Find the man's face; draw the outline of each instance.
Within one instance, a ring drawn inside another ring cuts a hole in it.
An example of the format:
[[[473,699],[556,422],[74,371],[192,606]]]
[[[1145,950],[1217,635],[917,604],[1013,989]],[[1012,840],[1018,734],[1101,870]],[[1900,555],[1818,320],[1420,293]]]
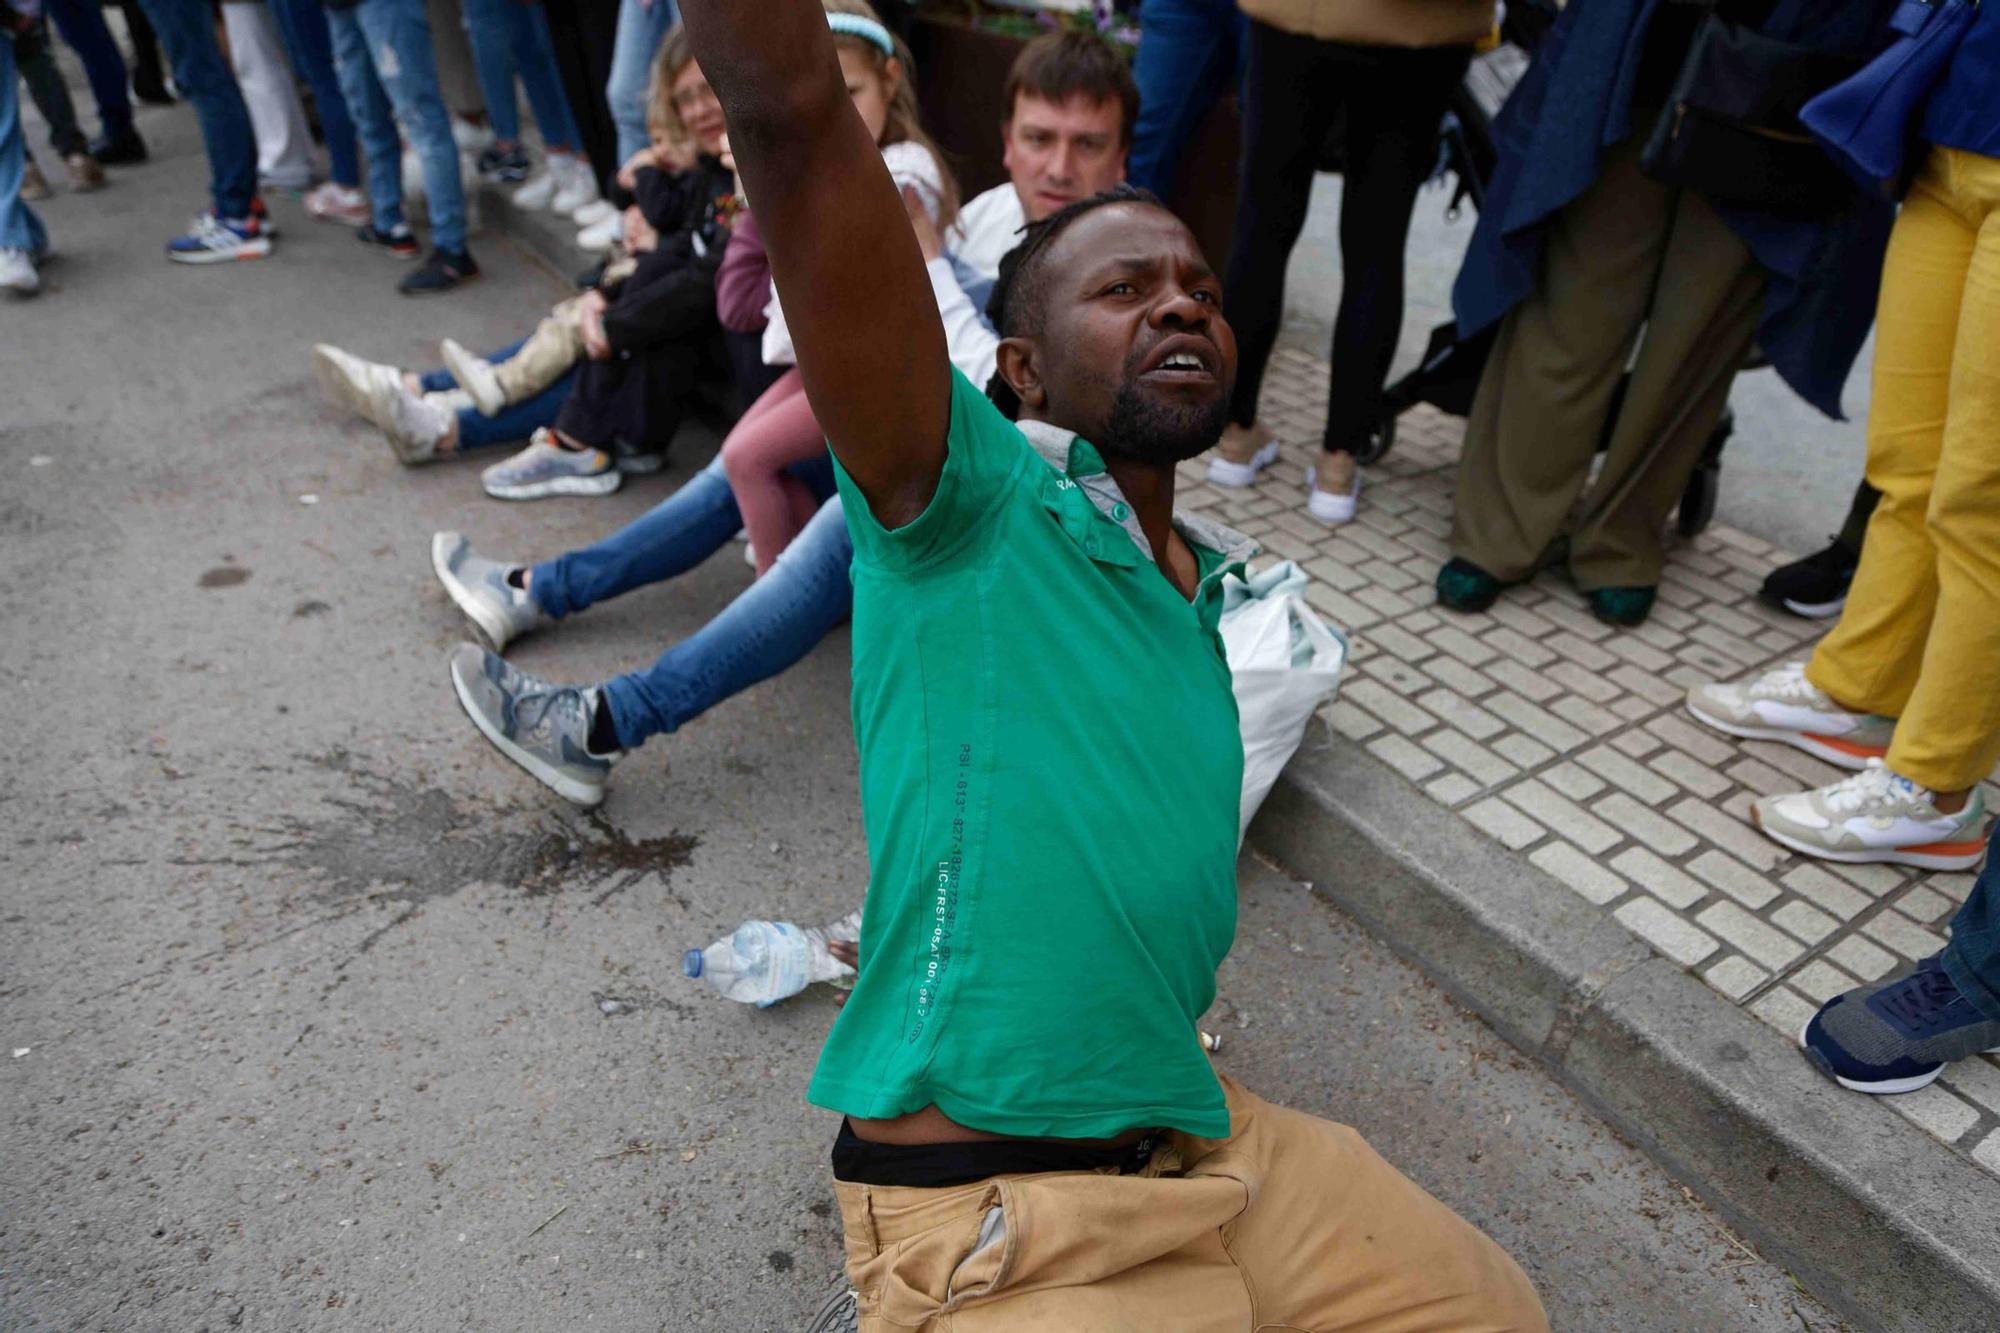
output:
[[[1194,456],[1213,445],[1225,426],[1237,357],[1235,338],[1221,312],[1221,288],[1190,231],[1173,215],[1161,208],[1136,203],[1103,206],[1079,218],[1051,243],[1037,277],[1042,296],[1042,325],[1025,364],[1039,392],[1022,396],[1032,415],[1077,431],[1105,453],[1163,466]]]
[[[1028,221],[1039,221],[1069,203],[1111,189],[1124,179],[1127,147],[1122,135],[1122,107],[1116,98],[1093,102],[1079,95],[1058,103],[1024,93],[1017,96],[1010,120],[1003,127],[1004,161]]]

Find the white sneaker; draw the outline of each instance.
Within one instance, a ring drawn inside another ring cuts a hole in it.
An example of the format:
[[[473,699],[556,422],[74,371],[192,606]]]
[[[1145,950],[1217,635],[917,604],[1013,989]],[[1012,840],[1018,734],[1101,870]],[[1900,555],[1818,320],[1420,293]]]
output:
[[[1711,683],[1692,688],[1686,698],[1686,709],[1696,720],[1717,731],[1744,738],[1784,743],[1842,768],[1858,770],[1885,757],[1895,729],[1894,718],[1848,712],[1806,678],[1803,662],[1792,662],[1742,683]]]
[[[619,217],[619,212],[615,205],[604,199],[598,197],[576,209],[572,214],[572,220],[581,228],[590,228],[598,225],[609,219]]]
[[[1280,441],[1273,439],[1257,450],[1248,462],[1239,462],[1228,459],[1218,451],[1212,456],[1208,466],[1207,479],[1211,484],[1234,488],[1248,487],[1254,483],[1259,473],[1279,457],[1281,450]]]
[[[451,120],[451,131],[453,139],[461,152],[477,154],[493,146],[497,138],[489,126],[478,125],[454,115]]]
[[[410,393],[399,381],[393,387],[383,386],[377,390],[370,417],[377,424],[399,461],[409,467],[435,460],[438,447],[449,432],[453,422],[452,414],[429,397]]]
[[[623,236],[623,218],[614,211],[610,217],[599,222],[585,227],[577,233],[576,242],[579,247],[591,253],[602,253],[608,251]]]
[[[549,207],[560,185],[555,166],[556,158],[549,158],[542,170],[513,192],[510,200],[514,206],[523,209],[543,209]]]
[[[1316,486],[1316,469],[1309,469],[1306,478],[1308,493],[1307,509],[1310,516],[1321,523],[1331,526],[1345,525],[1355,518],[1358,507],[1358,499],[1362,486],[1362,476],[1356,468],[1352,490],[1342,495],[1323,491]]]
[[[497,378],[494,365],[448,337],[440,343],[441,356],[444,364],[481,414],[490,417],[498,415],[506,405],[506,398]]]
[[[558,187],[548,206],[557,213],[571,215],[578,209],[599,199],[597,182],[588,161],[580,156],[558,155],[550,158],[551,171],[558,178]]]
[[[1810,857],[1847,863],[1893,863],[1940,871],[1970,870],[1977,865],[1987,849],[1981,830],[1985,815],[1983,798],[1976,788],[1960,812],[1948,815],[1936,809],[1933,792],[1889,770],[1880,760],[1871,759],[1861,772],[1818,790],[1766,798],[1753,806],[1753,821],[1774,841]]]
[[[323,222],[358,226],[371,222],[371,213],[366,196],[360,189],[347,187],[330,180],[316,187],[304,196],[303,202],[308,215]]]
[[[328,401],[364,417],[379,426],[383,423],[375,418],[375,404],[382,392],[391,387],[401,389],[403,373],[394,367],[366,361],[332,345],[316,344],[312,350],[315,377]]]
[[[41,288],[40,278],[32,257],[25,248],[0,248],[0,286],[16,297],[30,297],[39,293]]]

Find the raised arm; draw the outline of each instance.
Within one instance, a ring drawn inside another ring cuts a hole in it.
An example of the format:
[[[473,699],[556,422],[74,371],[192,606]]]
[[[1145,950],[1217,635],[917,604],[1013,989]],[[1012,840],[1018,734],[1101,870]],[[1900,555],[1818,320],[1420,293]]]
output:
[[[944,336],[919,249],[881,155],[849,100],[824,12],[816,0],[681,0],[681,13],[696,60],[723,105],[738,171],[764,240],[810,404],[838,459],[861,488],[880,523],[896,528],[919,515],[934,493],[945,459],[952,387]]]

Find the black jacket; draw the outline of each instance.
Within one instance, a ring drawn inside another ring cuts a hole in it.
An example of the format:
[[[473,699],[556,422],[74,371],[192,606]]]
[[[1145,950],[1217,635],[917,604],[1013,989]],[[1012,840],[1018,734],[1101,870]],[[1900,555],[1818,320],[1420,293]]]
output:
[[[716,328],[715,281],[728,235],[721,204],[731,196],[734,178],[715,158],[704,157],[690,170],[671,174],[648,168],[638,173],[634,194],[639,209],[661,235],[656,249],[640,256],[634,273],[604,291],[609,301],[602,321],[613,351],[627,351],[656,342],[704,334]]]

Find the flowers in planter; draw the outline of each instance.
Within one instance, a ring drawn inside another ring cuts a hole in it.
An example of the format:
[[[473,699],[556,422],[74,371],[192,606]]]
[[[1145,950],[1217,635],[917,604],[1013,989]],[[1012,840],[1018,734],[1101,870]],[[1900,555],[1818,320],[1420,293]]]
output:
[[[1136,49],[1139,33],[1136,17],[1137,0],[914,0],[918,12],[950,19],[978,29],[1028,40],[1047,32],[1070,27],[1094,32],[1116,45],[1129,58]]]

